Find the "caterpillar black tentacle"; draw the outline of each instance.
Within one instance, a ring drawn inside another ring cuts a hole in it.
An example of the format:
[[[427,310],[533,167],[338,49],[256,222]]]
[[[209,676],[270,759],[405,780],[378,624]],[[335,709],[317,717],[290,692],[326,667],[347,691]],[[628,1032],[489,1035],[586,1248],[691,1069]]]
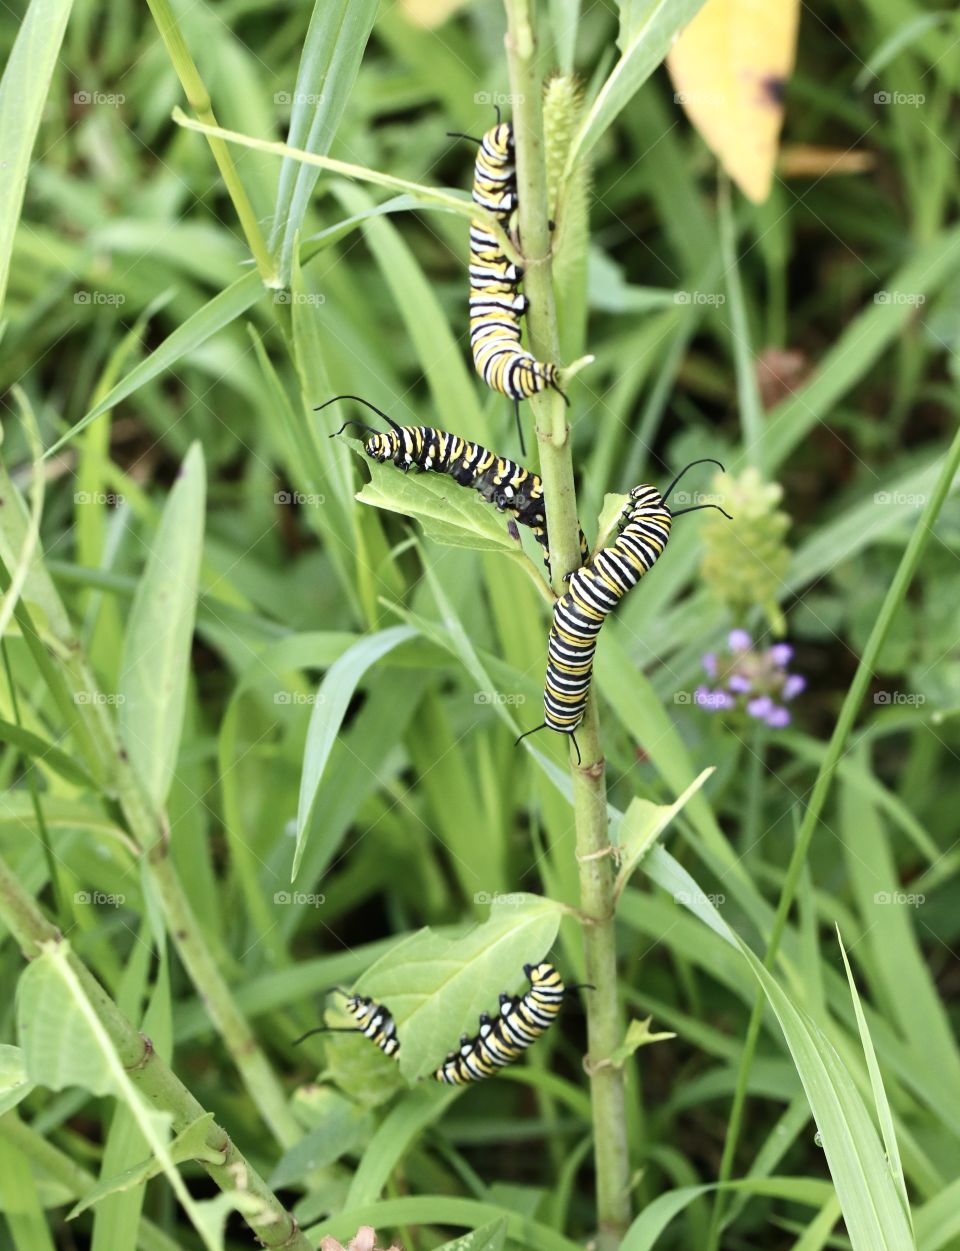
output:
[[[353,399],[368,406],[389,424],[390,430],[382,433],[365,426],[371,432],[365,443],[365,452],[372,459],[382,463],[389,460],[405,472],[414,467],[419,470],[445,473],[461,485],[474,487],[482,498],[530,529],[543,549],[544,562],[549,575],[550,559],[543,488],[541,478],[509,458],[499,456],[480,445],[446,431],[424,426],[400,426],[377,407],[358,396],[342,395],[317,406],[318,410],[340,399]],[[582,529],[579,535],[581,560],[587,559],[589,551]]]

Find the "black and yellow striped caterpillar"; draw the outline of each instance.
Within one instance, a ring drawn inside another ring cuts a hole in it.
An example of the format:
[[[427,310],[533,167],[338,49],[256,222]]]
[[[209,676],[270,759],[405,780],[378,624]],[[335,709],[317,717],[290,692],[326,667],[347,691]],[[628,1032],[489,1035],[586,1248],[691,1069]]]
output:
[[[595,552],[585,565],[568,576],[567,591],[556,601],[548,643],[548,659],[544,695],[544,723],[520,736],[517,741],[545,727],[572,736],[579,762],[580,755],[575,736],[584,714],[591,679],[597,639],[605,619],[623,597],[649,571],[665,549],[674,517],[703,508],[716,508],[728,516],[718,504],[702,504],[672,512],[666,502],[682,476],[697,463],[721,463],[709,458],[692,462],[681,471],[663,494],[647,484],[634,487],[618,522],[618,536],[612,545]]]
[[[543,549],[545,566],[550,572],[550,558],[543,488],[540,477],[508,458],[497,455],[478,444],[446,431],[424,426],[400,426],[374,405],[358,396],[340,395],[317,407],[321,409],[338,400],[352,399],[365,404],[390,425],[390,431],[380,432],[359,422],[346,422],[331,438],[350,425],[358,425],[368,433],[364,451],[370,458],[382,463],[389,460],[406,472],[413,466],[422,472],[431,471],[445,473],[461,485],[474,487],[484,500],[514,517],[517,523],[529,527]],[[582,529],[579,536],[581,559],[586,559],[589,551]]]
[[[550,964],[544,961],[523,967],[531,984],[529,990],[522,996],[499,995],[500,1008],[496,1018],[492,1020],[486,1012],[480,1015],[480,1030],[472,1039],[463,1034],[457,1049],[452,1051],[433,1074],[434,1079],[441,1083],[458,1086],[482,1080],[493,1075],[497,1070],[518,1060],[526,1049],[545,1033],[558,1015],[562,1006],[564,995],[584,986],[565,986],[559,972]]]
[[[500,1008],[496,1019],[492,1021],[486,1012],[480,1015],[480,1031],[472,1040],[463,1034],[459,1045],[432,1074],[433,1079],[444,1084],[463,1085],[492,1076],[496,1070],[513,1062],[548,1029],[559,1013],[564,995],[577,989],[594,987],[585,984],[566,987],[555,967],[544,961],[523,967],[531,984],[530,989],[522,996],[499,995]],[[368,997],[352,996],[337,986],[336,991],[346,996],[345,1008],[358,1021],[354,1027],[315,1027],[296,1040],[294,1045],[319,1032],[362,1033],[390,1057],[399,1058],[400,1044],[393,1019],[388,1010]]]
[[[519,317],[526,311],[527,299],[517,290],[524,271],[505,256],[497,240],[481,219],[473,219],[470,226],[469,299],[471,349],[476,370],[487,386],[516,401],[519,427],[519,401],[551,387],[566,398],[560,386],[560,372],[556,364],[538,361],[533,354],[520,346]],[[518,202],[512,124],[500,122],[498,110],[498,123],[477,140],[470,136],[460,136],[478,143],[472,197],[475,203],[495,216],[506,231]]]

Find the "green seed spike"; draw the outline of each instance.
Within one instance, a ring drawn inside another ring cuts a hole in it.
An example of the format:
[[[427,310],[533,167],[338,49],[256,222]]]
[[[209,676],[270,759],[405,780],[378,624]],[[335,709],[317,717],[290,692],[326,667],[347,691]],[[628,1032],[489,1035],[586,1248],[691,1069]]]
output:
[[[788,514],[778,508],[783,492],[779,483],[764,481],[756,468],[750,467],[737,476],[722,472],[713,479],[712,490],[735,520],[733,525],[709,513],[702,527],[704,554],[701,570],[705,582],[714,596],[729,609],[735,621],[741,624],[753,607],[761,607],[775,636],[785,634],[785,621],[777,602],[791,558],[791,552],[784,540],[791,521]]]

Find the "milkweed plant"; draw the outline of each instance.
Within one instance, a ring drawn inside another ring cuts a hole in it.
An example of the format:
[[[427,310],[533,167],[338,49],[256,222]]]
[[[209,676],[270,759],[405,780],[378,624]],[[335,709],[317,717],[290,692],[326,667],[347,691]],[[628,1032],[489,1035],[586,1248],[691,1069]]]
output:
[[[954,88],[933,15],[875,7],[862,24],[833,5],[818,25],[772,5],[755,40],[756,7],[694,0],[605,9],[510,0],[499,6],[320,0],[312,7],[127,5],[103,28],[88,5],[30,0],[8,45],[1,87],[0,281],[6,353],[0,476],[0,980],[0,1243],[26,1251],[260,1247],[471,1251],[777,1247],[931,1251],[955,1245],[960,1059],[946,988],[955,980],[956,537],[955,303],[958,173],[941,132]]]

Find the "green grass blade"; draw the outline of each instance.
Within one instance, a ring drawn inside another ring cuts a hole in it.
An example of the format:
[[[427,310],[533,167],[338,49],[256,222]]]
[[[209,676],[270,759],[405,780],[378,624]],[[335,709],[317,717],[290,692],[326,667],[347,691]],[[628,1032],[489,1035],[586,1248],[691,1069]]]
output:
[[[287,144],[324,156],[329,150],[352,90],[379,5],[377,0],[315,0],[302,51],[293,98]],[[275,250],[279,241],[279,275],[283,285],[289,285],[295,245],[320,171],[288,157],[281,166],[270,247]]]
[[[0,310],[3,306],[9,275],[11,254],[24,197],[32,152],[72,5],[72,0],[32,0],[19,30],[0,82],[0,167],[3,171],[3,192],[0,201]]]
[[[203,540],[205,503],[205,471],[201,447],[196,443],[189,451],[150,546],[146,566],[137,588],[124,637],[120,673],[119,729],[134,768],[157,810],[164,807],[175,768],[183,725]]]

